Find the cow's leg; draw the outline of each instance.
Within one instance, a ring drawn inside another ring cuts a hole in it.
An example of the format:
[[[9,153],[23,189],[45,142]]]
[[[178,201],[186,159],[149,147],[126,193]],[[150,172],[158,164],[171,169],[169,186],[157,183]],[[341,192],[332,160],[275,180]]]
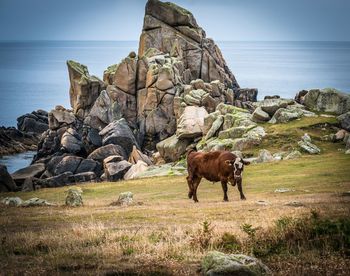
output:
[[[193,179],[191,175],[188,175],[187,177],[187,181],[189,189],[188,195],[189,199],[191,199],[193,195]]]
[[[223,180],[221,180],[221,183],[224,194],[224,199],[222,200],[227,201],[228,201],[227,191],[228,189],[227,185],[227,181]]]
[[[197,177],[193,178],[193,200],[196,202],[198,202],[197,195],[197,189],[200,183],[201,179],[201,177]]]
[[[236,181],[238,189],[240,193],[240,196],[241,200],[245,200],[246,198],[243,193],[242,186],[242,179],[240,179]]]

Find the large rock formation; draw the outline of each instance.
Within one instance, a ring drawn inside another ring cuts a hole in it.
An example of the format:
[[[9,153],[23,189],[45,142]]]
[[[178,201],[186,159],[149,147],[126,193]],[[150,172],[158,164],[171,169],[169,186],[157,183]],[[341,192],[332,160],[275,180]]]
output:
[[[231,88],[240,88],[234,76],[228,67],[219,48],[212,39],[206,37],[205,31],[198,25],[192,13],[172,3],[155,0],[149,0],[146,5],[143,29],[140,39],[139,46],[139,57],[143,57],[149,48],[155,48],[164,53],[168,53],[179,58],[183,63],[186,74],[190,74],[190,79],[201,79],[207,82],[215,80],[219,80]]]
[[[298,93],[295,98],[298,103],[305,105],[308,109],[321,112],[326,112],[333,113],[339,115],[350,111],[350,95],[341,92],[335,89],[331,88],[327,88],[323,89],[312,89],[308,91],[303,90]]]
[[[165,3],[155,0],[149,0],[146,5],[143,29],[140,40],[138,54],[132,52],[118,64],[111,65],[105,70],[102,81],[96,77],[90,75],[86,66],[71,60],[67,61],[70,84],[70,99],[72,110],[59,106],[47,113],[41,111],[23,116],[18,119],[18,127],[23,130],[42,134],[38,146],[38,151],[31,166],[24,170],[30,179],[24,186],[22,176],[17,176],[19,184],[23,190],[66,185],[71,183],[103,179],[120,180],[131,166],[141,160],[151,166],[151,161],[142,151],[150,155],[157,147],[162,156],[168,161],[175,161],[183,155],[188,145],[198,142],[203,135],[207,135],[207,139],[217,137],[221,132],[228,137],[241,137],[239,148],[246,142],[250,145],[259,142],[263,134],[256,130],[251,131],[250,127],[251,121],[247,110],[237,112],[227,110],[234,105],[248,109],[254,109],[252,102],[256,101],[257,89],[241,89],[226,63],[218,47],[197,24],[195,19],[189,11],[170,3]],[[215,120],[206,125],[205,120],[207,115]],[[233,131],[233,120],[238,128]],[[248,137],[237,136],[237,132]],[[218,119],[211,114],[219,114]],[[37,166],[40,170],[34,171]]]
[[[74,111],[78,118],[84,118],[87,114],[93,104],[100,93],[105,87],[104,82],[94,76],[90,76],[88,70],[86,66],[71,60],[67,61],[70,83],[70,99],[71,105]]]

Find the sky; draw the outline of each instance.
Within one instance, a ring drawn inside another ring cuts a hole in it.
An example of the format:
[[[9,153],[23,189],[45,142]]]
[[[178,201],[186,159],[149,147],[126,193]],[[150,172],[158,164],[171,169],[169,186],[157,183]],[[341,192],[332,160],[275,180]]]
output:
[[[206,30],[207,36],[220,41],[350,41],[350,0],[215,0],[173,0],[173,2],[191,11],[197,20],[198,24]],[[0,40],[125,40],[138,40],[142,27],[146,0],[6,0],[0,0]]]

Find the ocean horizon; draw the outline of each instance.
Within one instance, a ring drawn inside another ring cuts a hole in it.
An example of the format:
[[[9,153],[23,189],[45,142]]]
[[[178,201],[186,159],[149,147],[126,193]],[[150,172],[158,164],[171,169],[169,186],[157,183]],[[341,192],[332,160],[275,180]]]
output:
[[[70,109],[69,96],[69,80],[66,61],[72,59],[88,66],[90,74],[102,78],[103,72],[109,65],[118,63],[132,51],[138,52],[138,41],[0,41],[0,93],[1,97],[0,106],[0,126],[17,126],[16,118],[24,114],[39,109],[49,111],[59,104]],[[263,99],[267,95],[279,95],[286,98],[293,98],[298,91],[305,89],[333,87],[345,93],[350,93],[350,41],[216,41],[226,61],[241,87],[258,88],[258,100]]]

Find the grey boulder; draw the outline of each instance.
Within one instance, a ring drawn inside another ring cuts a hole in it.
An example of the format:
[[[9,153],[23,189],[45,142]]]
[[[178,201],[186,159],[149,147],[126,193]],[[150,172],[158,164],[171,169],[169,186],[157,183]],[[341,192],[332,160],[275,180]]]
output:
[[[216,251],[209,251],[204,257],[201,263],[202,272],[204,275],[217,276],[231,275],[250,276],[270,275],[272,274],[268,267],[259,260],[253,257],[241,254],[226,254]]]

